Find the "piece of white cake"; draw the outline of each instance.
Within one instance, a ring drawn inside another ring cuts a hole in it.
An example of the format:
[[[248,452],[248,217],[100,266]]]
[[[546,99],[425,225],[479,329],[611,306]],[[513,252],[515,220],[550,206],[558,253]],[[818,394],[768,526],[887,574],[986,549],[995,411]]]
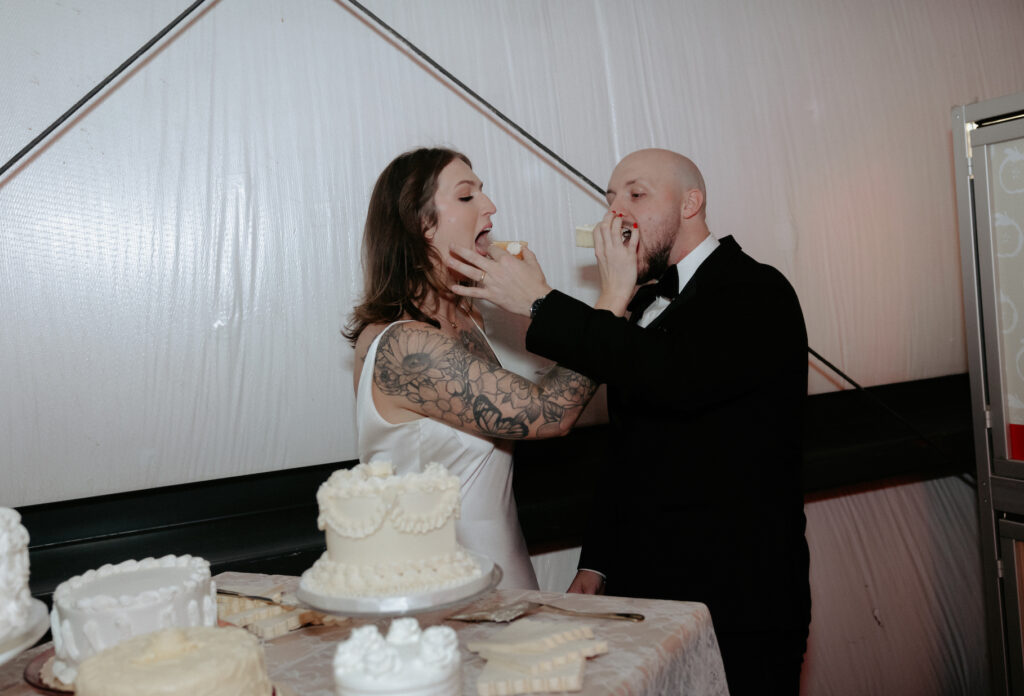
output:
[[[505,250],[511,255],[521,259],[523,258],[523,251],[528,245],[528,243],[524,241],[493,241],[492,245],[497,246]]]
[[[577,247],[586,248],[594,248],[595,244],[594,243],[593,231],[596,225],[594,224],[583,224],[585,225],[580,225],[575,228],[575,238]]]

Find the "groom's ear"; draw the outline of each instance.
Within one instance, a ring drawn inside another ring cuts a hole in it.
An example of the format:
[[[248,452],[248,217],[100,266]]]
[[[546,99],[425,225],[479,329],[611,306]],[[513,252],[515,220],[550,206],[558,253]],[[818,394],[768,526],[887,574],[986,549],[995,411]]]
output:
[[[684,194],[681,206],[681,214],[683,219],[686,220],[695,216],[703,210],[705,199],[704,193],[699,189],[688,189]]]

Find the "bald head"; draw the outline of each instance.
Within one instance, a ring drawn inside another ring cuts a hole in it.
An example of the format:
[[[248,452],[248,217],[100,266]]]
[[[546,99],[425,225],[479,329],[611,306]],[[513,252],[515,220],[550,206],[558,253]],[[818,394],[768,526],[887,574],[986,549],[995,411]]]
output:
[[[616,167],[611,178],[627,184],[642,177],[655,178],[677,189],[679,196],[690,190],[698,190],[705,199],[706,192],[704,179],[699,169],[693,161],[683,155],[667,149],[651,148],[636,151],[623,158]],[[703,214],[703,204],[700,212]]]

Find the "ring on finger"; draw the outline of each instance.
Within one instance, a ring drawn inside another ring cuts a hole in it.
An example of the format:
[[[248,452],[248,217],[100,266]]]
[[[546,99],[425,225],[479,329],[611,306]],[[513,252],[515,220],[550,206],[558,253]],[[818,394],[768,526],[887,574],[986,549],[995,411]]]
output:
[[[482,283],[486,275],[486,271],[482,271],[482,273],[480,279],[479,278],[478,283]]]

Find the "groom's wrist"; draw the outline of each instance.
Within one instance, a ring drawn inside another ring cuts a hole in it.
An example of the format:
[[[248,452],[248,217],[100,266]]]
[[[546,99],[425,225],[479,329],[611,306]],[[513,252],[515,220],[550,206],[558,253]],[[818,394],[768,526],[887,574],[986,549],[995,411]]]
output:
[[[545,299],[550,295],[551,289],[549,288],[547,292],[533,301],[530,307],[529,313],[529,317],[531,320],[535,319],[543,304]]]

